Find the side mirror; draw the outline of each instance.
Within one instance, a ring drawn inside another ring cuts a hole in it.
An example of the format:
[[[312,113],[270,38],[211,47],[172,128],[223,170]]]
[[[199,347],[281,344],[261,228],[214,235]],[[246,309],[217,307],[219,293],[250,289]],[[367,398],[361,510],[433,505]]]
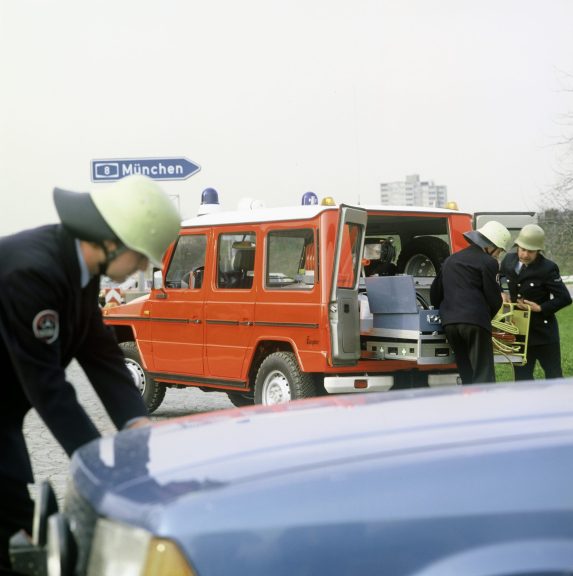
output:
[[[163,289],[163,278],[162,271],[160,270],[154,270],[153,275],[153,289],[159,290]]]

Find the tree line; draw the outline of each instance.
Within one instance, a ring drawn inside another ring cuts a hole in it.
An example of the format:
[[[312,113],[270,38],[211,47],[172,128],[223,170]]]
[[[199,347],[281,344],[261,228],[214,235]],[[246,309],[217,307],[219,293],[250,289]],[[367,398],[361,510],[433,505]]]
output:
[[[545,255],[558,264],[562,275],[573,275],[573,209],[563,209],[551,208],[538,213],[539,224],[544,230],[546,234],[546,246]]]
[[[558,264],[562,275],[573,275],[573,112],[564,115],[562,119],[564,135],[558,145],[561,153],[558,161],[561,167],[556,176],[556,185],[546,193],[543,199],[543,204],[550,207],[538,211],[539,225],[545,230],[547,248],[545,252],[547,256]],[[573,96],[573,75],[566,74],[564,79],[570,84],[564,90]]]

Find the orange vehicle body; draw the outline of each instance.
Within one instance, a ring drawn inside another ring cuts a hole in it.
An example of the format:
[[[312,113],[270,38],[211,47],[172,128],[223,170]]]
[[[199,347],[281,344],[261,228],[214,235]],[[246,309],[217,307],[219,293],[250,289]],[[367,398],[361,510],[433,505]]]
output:
[[[151,388],[156,392],[154,401],[148,400],[149,409],[154,409],[166,386],[197,386],[205,390],[225,391],[237,405],[253,402],[271,403],[330,392],[367,391],[428,384],[428,375],[441,375],[432,383],[455,383],[456,367],[454,362],[387,359],[367,351],[368,336],[360,310],[360,295],[364,290],[364,247],[388,241],[392,244],[395,274],[411,276],[420,295],[427,291],[439,265],[421,251],[407,259],[408,247],[442,243],[442,258],[468,245],[462,234],[472,228],[472,215],[451,210],[379,207],[350,207],[349,212],[356,216],[357,223],[343,223],[343,207],[306,206],[295,208],[262,209],[249,212],[223,212],[197,217],[182,224],[179,238],[166,253],[161,279],[156,274],[151,293],[123,305],[103,310],[105,324],[112,326],[121,345],[131,349],[131,358],[141,377],[140,389]],[[279,385],[274,396],[264,389],[264,380]],[[270,367],[260,376],[265,359]],[[291,369],[300,382],[292,383]],[[273,354],[278,366],[267,359]],[[184,273],[187,264],[194,269]]]

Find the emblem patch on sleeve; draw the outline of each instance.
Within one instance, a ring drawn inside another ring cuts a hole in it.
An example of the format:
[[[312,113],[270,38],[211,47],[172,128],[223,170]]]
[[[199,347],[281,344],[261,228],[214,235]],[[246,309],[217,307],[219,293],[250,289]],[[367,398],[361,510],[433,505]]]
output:
[[[43,341],[48,344],[50,344],[57,340],[59,333],[59,316],[57,311],[51,310],[41,310],[33,319],[33,331],[36,338]]]

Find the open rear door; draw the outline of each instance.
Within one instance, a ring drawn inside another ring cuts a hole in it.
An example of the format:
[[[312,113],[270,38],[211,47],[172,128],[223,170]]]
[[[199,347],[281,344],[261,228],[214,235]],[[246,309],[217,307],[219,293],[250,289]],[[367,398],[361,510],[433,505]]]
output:
[[[332,355],[331,360],[333,365],[353,365],[360,357],[360,323],[358,295],[359,274],[367,220],[367,212],[362,209],[341,205],[334,260],[333,276],[331,284],[331,292],[329,300],[329,319]]]
[[[489,221],[495,220],[501,223],[510,231],[512,240],[514,241],[522,227],[528,224],[537,224],[538,220],[535,212],[474,212],[473,223],[474,229],[479,228]]]

